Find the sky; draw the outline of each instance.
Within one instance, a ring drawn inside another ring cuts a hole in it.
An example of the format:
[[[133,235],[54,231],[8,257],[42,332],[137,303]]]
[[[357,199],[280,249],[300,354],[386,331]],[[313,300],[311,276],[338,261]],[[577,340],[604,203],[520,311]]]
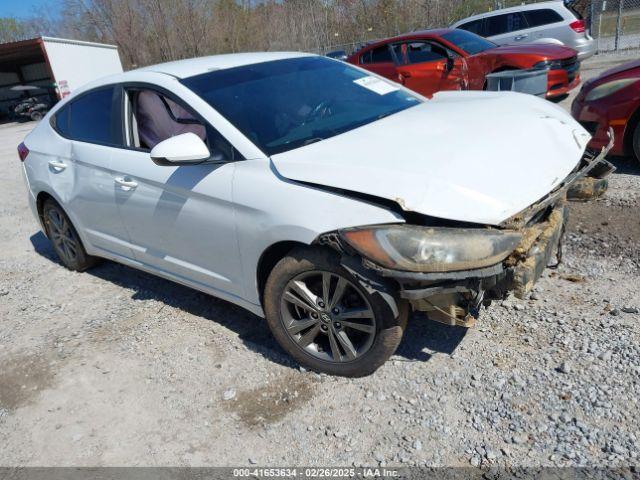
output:
[[[33,12],[33,8],[45,7],[54,9],[63,2],[60,0],[0,0],[0,17],[15,17],[22,18],[30,16]]]

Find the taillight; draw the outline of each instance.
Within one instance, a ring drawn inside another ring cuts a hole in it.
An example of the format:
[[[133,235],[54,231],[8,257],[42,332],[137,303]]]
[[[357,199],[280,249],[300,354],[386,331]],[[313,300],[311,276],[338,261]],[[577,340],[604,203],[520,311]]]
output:
[[[569,25],[576,33],[584,33],[586,30],[586,25],[584,20],[580,19],[573,22]]]
[[[19,157],[22,162],[24,162],[29,153],[29,150],[24,143],[20,143],[17,149],[18,151]]]

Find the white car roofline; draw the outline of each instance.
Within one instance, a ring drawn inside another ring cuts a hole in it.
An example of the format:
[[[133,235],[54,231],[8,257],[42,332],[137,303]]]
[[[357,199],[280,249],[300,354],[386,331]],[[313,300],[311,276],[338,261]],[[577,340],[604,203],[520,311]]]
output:
[[[548,1],[533,3],[500,9],[476,14],[462,19],[452,24],[449,28],[457,28],[459,25],[480,19],[487,18],[502,14],[521,11],[536,10],[536,9],[562,6],[566,10],[563,0],[550,0]],[[566,20],[565,15],[561,16]]]

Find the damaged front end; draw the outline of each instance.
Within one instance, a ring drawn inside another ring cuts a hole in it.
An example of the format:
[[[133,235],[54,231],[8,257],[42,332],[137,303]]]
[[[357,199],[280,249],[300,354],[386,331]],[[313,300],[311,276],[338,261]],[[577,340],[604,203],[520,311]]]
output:
[[[477,228],[459,228],[411,225],[386,225],[363,228],[347,229],[323,235],[318,239],[319,243],[328,245],[342,253],[342,264],[355,275],[366,289],[379,278],[394,280],[398,287],[398,296],[409,302],[414,310],[426,312],[430,319],[451,325],[471,327],[478,317],[481,306],[487,306],[493,300],[505,299],[511,291],[517,298],[524,299],[547,267],[557,266],[562,256],[562,240],[568,215],[567,200],[594,198],[603,193],[602,183],[614,169],[604,158],[610,147],[596,154],[586,152],[579,165],[560,186],[539,201],[495,227]],[[386,295],[393,310],[398,311],[393,295]],[[555,265],[550,265],[555,258]]]

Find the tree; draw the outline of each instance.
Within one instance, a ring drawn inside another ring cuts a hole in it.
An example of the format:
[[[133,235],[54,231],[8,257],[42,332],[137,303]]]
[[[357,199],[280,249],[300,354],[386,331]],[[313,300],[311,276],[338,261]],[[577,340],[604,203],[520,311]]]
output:
[[[15,18],[0,17],[0,43],[17,41],[35,37],[38,35],[37,28],[33,21],[29,21],[19,20]]]

